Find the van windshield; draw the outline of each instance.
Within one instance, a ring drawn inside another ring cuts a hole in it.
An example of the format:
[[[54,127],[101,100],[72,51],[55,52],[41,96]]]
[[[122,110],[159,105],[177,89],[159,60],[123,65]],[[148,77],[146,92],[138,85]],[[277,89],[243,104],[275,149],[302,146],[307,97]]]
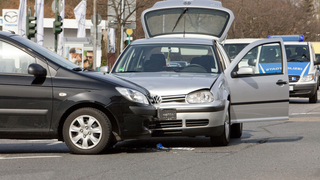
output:
[[[286,53],[287,57],[287,61],[290,62],[310,62],[310,58],[309,49],[307,45],[285,45]]]

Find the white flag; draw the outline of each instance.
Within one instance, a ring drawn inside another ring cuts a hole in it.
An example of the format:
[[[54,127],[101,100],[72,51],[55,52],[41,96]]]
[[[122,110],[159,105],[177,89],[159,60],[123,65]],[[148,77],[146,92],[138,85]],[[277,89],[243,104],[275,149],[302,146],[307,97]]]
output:
[[[110,51],[111,53],[115,53],[115,29],[114,28],[110,28],[109,31],[109,43]]]
[[[62,31],[59,35],[58,42],[58,46],[57,53],[58,55],[63,56],[63,45],[64,29],[62,24],[61,29],[62,27]],[[63,21],[63,20],[65,17],[64,18],[65,14],[65,0],[62,0],[63,7],[60,13],[61,19],[62,17],[62,23]]]
[[[37,31],[36,36],[37,44],[41,45],[42,46],[43,46],[44,30],[43,26],[44,14],[44,0],[37,0],[36,5],[37,26],[36,27]]]
[[[86,11],[86,6],[87,2],[86,0],[82,0],[76,7],[74,10],[74,12],[76,19],[78,23],[78,30],[77,37],[86,37],[85,25]]]
[[[20,0],[19,13],[18,30],[18,34],[21,35],[21,36],[26,38],[26,22],[27,12],[26,7],[27,3],[26,0]]]

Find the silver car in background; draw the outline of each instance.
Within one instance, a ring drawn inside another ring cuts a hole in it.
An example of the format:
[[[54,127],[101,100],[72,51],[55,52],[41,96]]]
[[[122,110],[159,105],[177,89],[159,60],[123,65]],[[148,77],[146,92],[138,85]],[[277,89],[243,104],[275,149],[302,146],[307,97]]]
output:
[[[151,137],[168,136],[209,136],[213,144],[228,145],[230,137],[240,138],[242,134],[242,123],[275,120],[288,120],[289,89],[286,58],[282,39],[270,39],[258,41],[248,45],[231,62],[221,43],[226,37],[229,29],[234,19],[233,13],[222,6],[221,2],[209,0],[186,1],[182,0],[168,0],[157,3],[151,8],[144,11],[141,17],[146,39],[136,40],[129,45],[120,56],[111,70],[110,74],[144,87],[149,91],[157,110],[156,114],[148,126],[141,125],[150,130]],[[252,50],[271,44],[281,49],[279,56],[282,69],[272,74],[261,74],[248,65],[240,62]]]

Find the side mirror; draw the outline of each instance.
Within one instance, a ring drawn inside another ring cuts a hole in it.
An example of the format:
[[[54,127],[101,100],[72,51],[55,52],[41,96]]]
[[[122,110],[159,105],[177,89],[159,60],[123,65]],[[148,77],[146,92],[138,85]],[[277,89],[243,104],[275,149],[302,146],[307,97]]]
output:
[[[320,65],[320,58],[316,58],[315,62],[314,60],[314,65]]]
[[[252,66],[256,66],[256,59],[250,58],[248,61],[248,65]]]
[[[103,66],[100,68],[100,72],[105,73],[103,74],[109,73],[109,67],[107,66]]]
[[[34,75],[36,77],[45,77],[47,74],[47,70],[40,65],[38,64],[33,63],[29,65],[28,68],[28,74]]]
[[[237,75],[253,75],[254,73],[254,69],[251,67],[244,66],[244,67],[239,68],[238,72],[237,70]]]

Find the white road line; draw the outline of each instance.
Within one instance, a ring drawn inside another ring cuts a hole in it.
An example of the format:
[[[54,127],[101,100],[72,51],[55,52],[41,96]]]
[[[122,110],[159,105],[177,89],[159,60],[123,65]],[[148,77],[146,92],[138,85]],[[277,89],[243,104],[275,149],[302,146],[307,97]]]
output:
[[[25,157],[21,156],[23,157],[0,157],[0,160],[15,159],[29,159],[44,158],[58,158],[63,156],[23,156]]]

